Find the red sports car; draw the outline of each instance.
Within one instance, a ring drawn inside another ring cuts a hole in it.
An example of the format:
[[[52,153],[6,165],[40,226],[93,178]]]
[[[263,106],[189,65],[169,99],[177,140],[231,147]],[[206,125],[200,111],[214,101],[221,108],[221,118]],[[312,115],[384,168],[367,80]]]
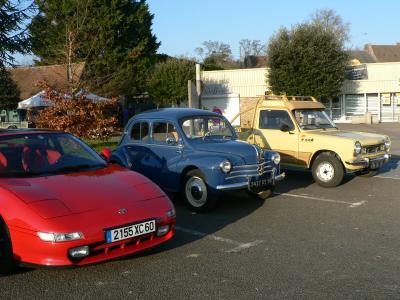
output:
[[[172,238],[175,232],[175,224],[176,220],[174,206],[160,188],[145,177],[139,174],[115,165],[108,164],[92,149],[73,135],[60,132],[28,129],[24,130],[0,130],[0,268],[4,271],[9,271],[19,264],[54,266],[76,266],[104,261],[130,254],[158,245]]]

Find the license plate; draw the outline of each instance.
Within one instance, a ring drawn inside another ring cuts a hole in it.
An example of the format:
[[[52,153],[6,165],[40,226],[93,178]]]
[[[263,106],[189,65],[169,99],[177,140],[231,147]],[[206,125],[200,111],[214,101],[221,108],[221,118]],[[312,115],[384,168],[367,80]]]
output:
[[[149,221],[148,221],[131,225],[114,229],[108,230],[106,232],[106,243],[110,243],[131,238],[133,237],[142,235],[153,232],[156,230],[156,224],[155,220],[151,220]]]
[[[257,190],[264,187],[272,184],[272,178],[260,178],[254,177],[249,180],[249,189],[253,190]]]

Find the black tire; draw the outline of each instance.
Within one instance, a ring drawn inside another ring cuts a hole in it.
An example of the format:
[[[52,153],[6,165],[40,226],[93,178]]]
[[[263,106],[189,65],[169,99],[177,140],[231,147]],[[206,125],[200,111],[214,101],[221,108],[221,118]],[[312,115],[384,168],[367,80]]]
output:
[[[379,171],[379,169],[368,169],[364,170],[361,171],[357,172],[356,171],[356,175],[362,177],[367,178],[375,176]]]
[[[247,190],[246,190],[249,195],[256,198],[261,200],[265,200],[271,196],[273,192],[273,189],[269,189],[267,190],[266,190],[258,192],[254,192]]]
[[[19,128],[15,125],[12,125],[8,126],[8,129],[17,129]]]
[[[204,176],[200,170],[194,169],[186,173],[184,178],[181,192],[184,199],[186,203],[192,211],[198,212],[202,212],[210,210],[214,207],[216,202],[216,198],[210,195],[210,191],[207,184]]]
[[[8,274],[14,272],[17,266],[15,261],[13,255],[12,245],[10,236],[9,231],[6,225],[2,219],[0,217],[0,274]]]
[[[339,185],[342,181],[345,173],[344,168],[340,160],[334,153],[328,152],[323,152],[317,156],[312,165],[312,174],[315,182],[319,185],[323,187],[335,187]]]

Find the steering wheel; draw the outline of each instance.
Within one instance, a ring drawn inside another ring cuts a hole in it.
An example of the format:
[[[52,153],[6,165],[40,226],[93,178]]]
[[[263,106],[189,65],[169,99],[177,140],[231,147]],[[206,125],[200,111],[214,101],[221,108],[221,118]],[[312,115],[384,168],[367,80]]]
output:
[[[206,131],[203,135],[203,140],[207,137],[211,136],[211,131],[210,130]]]

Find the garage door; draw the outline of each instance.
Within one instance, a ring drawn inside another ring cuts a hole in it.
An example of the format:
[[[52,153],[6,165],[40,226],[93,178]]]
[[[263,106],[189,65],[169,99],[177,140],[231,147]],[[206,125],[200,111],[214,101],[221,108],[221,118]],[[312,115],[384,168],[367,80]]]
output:
[[[395,93],[394,96],[394,104],[395,120],[393,121],[400,121],[400,93]]]
[[[393,122],[395,119],[395,112],[397,104],[394,102],[396,102],[395,95],[394,93],[382,93],[381,96],[381,121],[384,122]]]
[[[377,93],[375,94],[368,94],[366,95],[367,99],[367,111],[371,113],[373,115],[379,118],[379,107],[380,103],[379,99],[379,95]]]
[[[350,118],[353,116],[365,115],[365,109],[366,105],[364,95],[362,94],[348,94],[346,95],[345,96],[345,112],[346,118]]]

